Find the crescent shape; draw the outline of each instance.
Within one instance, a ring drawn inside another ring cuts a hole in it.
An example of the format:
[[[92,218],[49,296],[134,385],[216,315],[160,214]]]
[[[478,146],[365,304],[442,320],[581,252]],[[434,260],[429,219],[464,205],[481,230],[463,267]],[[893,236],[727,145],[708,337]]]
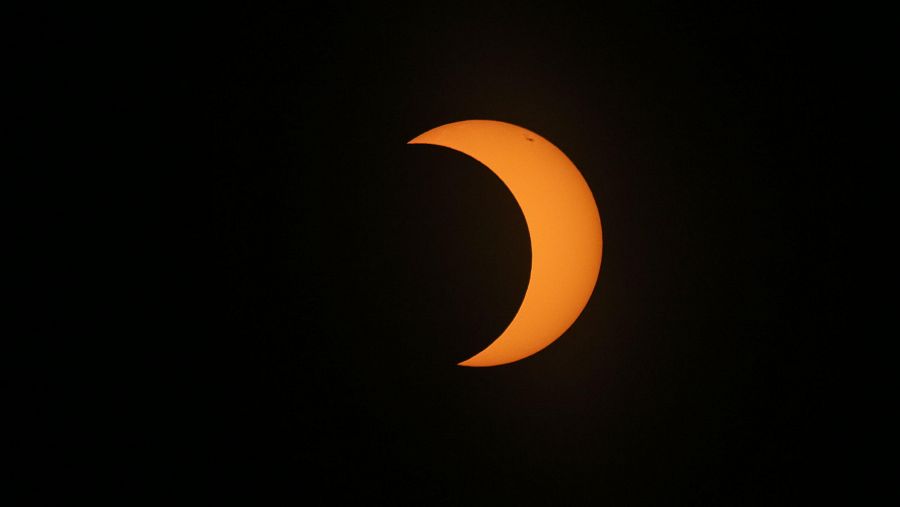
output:
[[[527,357],[543,349],[560,337],[576,320],[586,305],[594,289],[600,268],[602,249],[602,235],[600,217],[594,198],[583,176],[565,154],[544,138],[526,129],[504,122],[485,120],[468,120],[448,124],[435,128],[416,137],[408,144],[428,144],[447,147],[471,156],[492,170],[510,190],[523,212],[531,239],[532,261],[529,283],[522,303],[516,315],[502,334],[483,351],[458,365],[484,367],[510,363]]]

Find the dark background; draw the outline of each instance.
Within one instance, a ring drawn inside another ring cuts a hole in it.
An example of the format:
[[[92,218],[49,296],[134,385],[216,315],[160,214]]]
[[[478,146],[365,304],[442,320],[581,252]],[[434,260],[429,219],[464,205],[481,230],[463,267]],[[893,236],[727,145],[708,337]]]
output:
[[[751,5],[592,9],[512,2],[499,5],[344,8],[313,14],[301,8],[211,14],[196,33],[186,89],[196,93],[195,127],[184,142],[200,137],[205,157],[188,170],[199,174],[198,267],[210,277],[197,287],[208,348],[196,398],[217,423],[200,432],[214,451],[196,456],[232,488],[335,501],[346,496],[386,501],[541,503],[704,503],[753,504],[806,500],[829,491],[827,472],[835,465],[827,414],[825,351],[832,346],[838,312],[830,311],[837,260],[828,254],[839,233],[833,202],[839,190],[828,164],[830,38],[825,21],[805,9]],[[582,316],[562,338],[539,354],[509,366],[474,370],[455,366],[490,343],[514,316],[526,287],[531,262],[522,212],[500,181],[478,163],[450,150],[404,144],[419,133],[450,121],[481,118],[507,121],[534,130],[558,145],[579,167],[595,194],[604,227],[604,257],[597,288]]]
[[[829,14],[784,4],[690,4],[634,7],[481,2],[470,6],[424,3],[414,7],[251,8],[168,14],[142,38],[138,54],[122,50],[123,71],[114,78],[142,91],[107,104],[119,116],[130,116],[136,103],[149,108],[140,136],[117,124],[107,125],[142,146],[122,155],[130,186],[113,194],[120,203],[144,193],[152,210],[116,228],[139,255],[111,262],[123,285],[141,285],[140,319],[122,319],[121,337],[151,335],[138,348],[112,348],[120,374],[152,356],[152,376],[116,392],[118,400],[147,399],[126,420],[150,424],[138,436],[122,429],[122,460],[150,463],[143,492],[190,486],[200,499],[241,494],[326,504],[351,499],[429,504],[795,504],[831,494],[840,484],[830,403],[839,395],[829,369],[843,320],[835,295],[844,283],[834,245],[841,241],[841,183],[831,153],[839,88],[834,61],[843,45]],[[529,241],[523,215],[509,192],[491,172],[459,152],[405,142],[433,127],[463,119],[494,119],[521,125],[549,139],[576,163],[594,192],[603,223],[604,253],[597,289],[579,320],[552,346],[520,362],[491,369],[455,366],[490,343],[512,319],[525,292],[530,266]],[[150,458],[129,448],[150,443]]]

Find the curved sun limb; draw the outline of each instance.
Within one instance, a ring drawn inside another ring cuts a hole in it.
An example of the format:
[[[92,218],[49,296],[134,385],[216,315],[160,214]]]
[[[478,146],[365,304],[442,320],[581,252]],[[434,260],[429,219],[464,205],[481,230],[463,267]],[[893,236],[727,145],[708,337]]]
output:
[[[473,367],[495,366],[514,362],[534,354],[557,340],[577,319],[591,297],[599,272],[602,254],[602,231],[599,213],[591,191],[578,169],[556,146],[534,132],[508,123],[489,120],[468,120],[444,125],[428,131],[411,140],[408,144],[429,144],[450,148],[475,158],[497,175],[512,193],[523,212],[531,240],[532,264],[528,287],[518,312],[504,332],[482,351],[457,365]]]

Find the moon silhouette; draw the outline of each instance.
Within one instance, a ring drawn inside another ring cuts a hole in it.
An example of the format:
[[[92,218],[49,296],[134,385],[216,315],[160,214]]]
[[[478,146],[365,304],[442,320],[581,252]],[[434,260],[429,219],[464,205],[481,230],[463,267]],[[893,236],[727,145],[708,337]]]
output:
[[[507,123],[488,120],[468,120],[443,125],[428,131],[411,140],[408,144],[429,144],[450,148],[466,154],[485,165],[499,177],[512,193],[524,215],[531,240],[532,262],[529,284],[518,312],[504,332],[484,350],[458,365],[477,367],[494,366],[518,361],[543,349],[560,337],[576,320],[586,305],[594,289],[600,268],[602,249],[602,233],[599,213],[591,191],[580,172],[564,153],[544,138],[526,129]]]

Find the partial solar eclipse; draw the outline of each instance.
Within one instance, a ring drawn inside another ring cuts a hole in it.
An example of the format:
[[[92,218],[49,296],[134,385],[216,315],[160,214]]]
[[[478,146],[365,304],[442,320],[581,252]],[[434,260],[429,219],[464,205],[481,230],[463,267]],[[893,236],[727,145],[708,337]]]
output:
[[[428,144],[446,147],[463,153],[482,163],[495,173],[510,190],[523,212],[531,240],[532,262],[529,283],[522,303],[516,315],[502,334],[486,348],[458,365],[477,367],[495,366],[518,361],[543,349],[560,337],[576,320],[586,305],[594,289],[600,268],[602,249],[602,237],[600,217],[593,195],[582,175],[564,153],[544,138],[526,129],[507,123],[488,120],[469,120],[447,124],[430,130],[411,140],[408,144]]]

